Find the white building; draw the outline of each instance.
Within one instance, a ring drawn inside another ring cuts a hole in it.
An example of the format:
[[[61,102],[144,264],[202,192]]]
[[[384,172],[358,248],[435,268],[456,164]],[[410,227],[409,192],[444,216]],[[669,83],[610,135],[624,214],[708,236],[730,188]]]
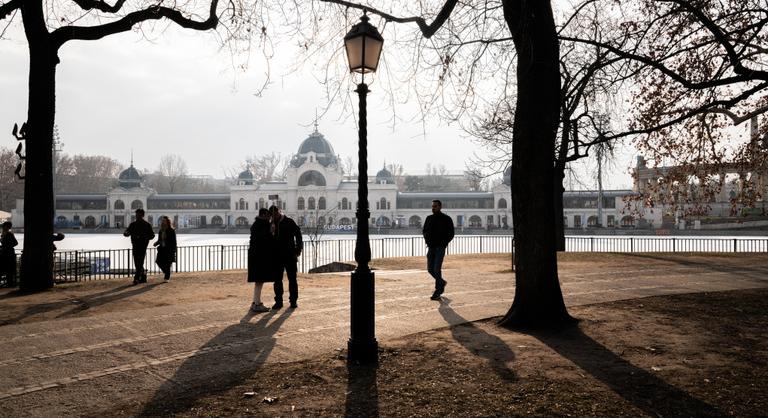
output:
[[[228,193],[206,194],[161,194],[142,185],[142,176],[132,165],[119,174],[117,187],[104,194],[56,195],[56,228],[72,227],[86,229],[123,228],[133,219],[135,209],[144,208],[150,223],[157,226],[161,216],[169,216],[178,228],[248,228],[260,209],[276,205],[305,229],[319,227],[334,230],[353,229],[356,222],[357,180],[346,178],[331,143],[315,129],[300,145],[290,163],[285,181],[257,184],[249,171],[241,172]],[[374,176],[369,176],[368,187],[371,228],[420,228],[431,211],[431,200],[441,199],[444,213],[452,217],[458,229],[490,229],[511,227],[510,170],[505,173],[504,181],[489,192],[400,192],[392,174],[384,168]],[[598,225],[609,227],[635,227],[635,215],[626,208],[624,197],[633,194],[628,190],[603,192],[602,220],[598,222],[597,191],[565,192],[564,199],[566,228],[582,228]],[[19,200],[13,215],[14,223],[23,224],[23,200]]]

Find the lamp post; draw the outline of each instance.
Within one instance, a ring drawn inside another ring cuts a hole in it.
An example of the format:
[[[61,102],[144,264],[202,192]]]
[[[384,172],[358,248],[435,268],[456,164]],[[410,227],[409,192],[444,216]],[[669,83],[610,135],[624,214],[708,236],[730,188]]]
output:
[[[369,91],[363,75],[376,71],[383,43],[383,39],[375,27],[368,23],[369,19],[364,13],[359,24],[354,25],[344,39],[350,71],[362,74],[362,79],[356,90],[359,96],[358,206],[356,213],[357,227],[355,258],[357,265],[356,270],[351,275],[351,298],[350,315],[351,331],[348,343],[348,360],[363,363],[375,363],[378,359],[378,344],[375,338],[374,283],[374,275],[368,266],[371,256],[369,237],[369,219],[367,161],[367,123],[366,96]]]

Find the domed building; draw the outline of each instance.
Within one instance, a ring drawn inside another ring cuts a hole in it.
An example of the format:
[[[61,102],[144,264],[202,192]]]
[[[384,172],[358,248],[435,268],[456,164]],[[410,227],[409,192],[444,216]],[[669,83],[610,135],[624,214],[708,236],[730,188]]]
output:
[[[396,184],[394,177],[390,171],[386,169],[386,162],[383,167],[376,175],[376,184]]]
[[[143,185],[141,173],[132,164],[118,175],[116,187],[104,194],[56,196],[56,228],[81,227],[86,229],[123,228],[134,219],[136,209],[145,208],[148,221],[157,227],[161,216],[169,216],[178,229],[197,228],[226,228],[247,230],[261,208],[277,205],[307,231],[352,231],[355,227],[358,189],[357,176],[345,176],[332,144],[316,127],[299,145],[288,165],[284,181],[259,181],[250,170],[243,170],[233,179],[228,193],[159,193]],[[431,201],[439,198],[443,204],[443,212],[451,216],[457,229],[486,230],[511,227],[511,166],[504,171],[502,181],[490,191],[406,192],[398,190],[398,179],[385,165],[368,179],[370,223],[372,233],[383,228],[421,228],[426,217],[431,214]],[[564,193],[565,223],[568,228],[585,228],[593,224],[610,226],[632,226],[623,213],[622,199],[632,191],[603,191],[602,223],[597,223],[597,191],[568,192]],[[15,222],[23,223],[23,200],[19,200],[13,214]],[[461,185],[461,175],[445,175],[441,178]],[[416,179],[423,182],[434,181],[434,176],[426,175]]]
[[[254,181],[254,177],[252,172],[250,170],[246,169],[239,174],[237,182],[241,185],[253,185]]]
[[[118,182],[119,186],[126,189],[137,188],[141,187],[143,178],[138,171],[133,165],[133,162],[129,167],[121,172],[118,177]]]

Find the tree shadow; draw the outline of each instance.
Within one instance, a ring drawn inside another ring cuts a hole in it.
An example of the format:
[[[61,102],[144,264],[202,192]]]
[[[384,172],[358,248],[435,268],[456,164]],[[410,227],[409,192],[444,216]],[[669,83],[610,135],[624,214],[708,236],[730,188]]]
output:
[[[530,332],[529,334],[600,381],[624,399],[651,416],[721,417],[726,415],[715,407],[668,383],[656,375],[630,363],[587,335],[586,336],[579,327],[575,326],[557,333],[544,331]]]
[[[650,253],[627,253],[626,256],[638,258],[642,258],[669,262],[689,267],[698,267],[725,273],[735,273],[736,270],[743,274],[745,272],[762,276],[762,278],[749,277],[755,279],[762,281],[768,280],[768,270],[764,267],[755,267],[743,264],[731,265],[718,263],[717,259],[710,259],[707,261],[699,261],[687,258],[676,257],[672,255],[665,255]]]
[[[345,406],[345,417],[368,417],[375,418],[379,417],[378,391],[377,382],[377,364],[361,364],[352,361],[348,361],[347,366],[347,375],[348,379]]]
[[[91,307],[103,305],[118,300],[127,298],[141,294],[153,289],[158,284],[153,284],[137,287],[130,284],[117,287],[100,292],[60,301],[35,305],[27,307],[22,313],[11,319],[0,321],[0,326],[14,324],[26,318],[31,316],[56,310],[71,306],[77,302],[77,306],[55,317],[58,318],[74,314],[85,310]],[[123,292],[127,289],[133,290]]]
[[[164,416],[186,411],[191,407],[198,396],[222,392],[241,384],[253,376],[256,371],[266,362],[277,343],[275,335],[291,314],[292,310],[283,310],[279,316],[273,311],[261,315],[257,321],[252,324],[251,319],[256,315],[249,311],[239,322],[226,328],[199,348],[188,355],[187,359],[176,369],[173,376],[168,378],[156,391],[152,398],[137,416],[147,417],[160,415]]]
[[[453,338],[470,352],[487,360],[493,371],[505,382],[513,382],[517,380],[516,372],[507,367],[507,363],[515,360],[515,354],[503,340],[496,336],[486,332],[454,311],[450,305],[451,299],[444,297],[440,301],[439,312],[450,326]]]
[[[133,287],[133,289],[122,293],[115,293],[113,292],[104,294],[97,297],[89,296],[78,298],[79,303],[69,311],[60,314],[55,318],[60,318],[79,313],[88,309],[131,297],[153,290],[155,287],[161,285],[161,283],[153,283],[138,286],[128,285],[121,287],[123,289]]]

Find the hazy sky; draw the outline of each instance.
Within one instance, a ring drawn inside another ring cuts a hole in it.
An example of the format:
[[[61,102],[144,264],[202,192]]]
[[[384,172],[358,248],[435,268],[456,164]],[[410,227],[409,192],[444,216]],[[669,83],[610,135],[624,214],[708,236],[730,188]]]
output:
[[[257,64],[244,71],[234,70],[228,53],[220,51],[214,38],[207,34],[178,29],[173,26],[150,42],[133,32],[108,37],[98,41],[77,41],[66,44],[60,52],[61,63],[57,72],[57,123],[66,154],[106,154],[127,165],[133,149],[135,165],[141,169],[156,169],[163,154],[178,153],[186,160],[190,173],[223,177],[225,170],[236,167],[245,156],[275,152],[287,155],[294,153],[312,130],[316,111],[323,103],[323,88],[308,71],[286,75],[276,60],[272,73],[272,83],[261,97],[254,95],[264,81],[264,69]],[[451,172],[462,172],[471,154],[484,152],[457,126],[431,120],[425,127],[419,122],[398,122],[394,129],[391,123],[392,113],[374,81],[371,85],[368,110],[369,130],[369,173],[374,174],[385,162],[402,164],[407,172],[423,172],[427,164],[443,165]],[[26,118],[27,104],[28,51],[23,35],[17,30],[8,33],[0,43],[0,133],[0,146],[15,147],[15,141],[9,133],[14,122],[21,124]],[[357,111],[356,99],[354,109],[332,108],[319,122],[319,129],[331,142],[337,154],[356,157],[357,149],[356,121],[350,114]],[[626,170],[633,153],[624,153],[613,174],[607,178],[607,187],[627,188],[632,185]],[[417,109],[402,104],[397,113],[405,119],[415,115]]]

